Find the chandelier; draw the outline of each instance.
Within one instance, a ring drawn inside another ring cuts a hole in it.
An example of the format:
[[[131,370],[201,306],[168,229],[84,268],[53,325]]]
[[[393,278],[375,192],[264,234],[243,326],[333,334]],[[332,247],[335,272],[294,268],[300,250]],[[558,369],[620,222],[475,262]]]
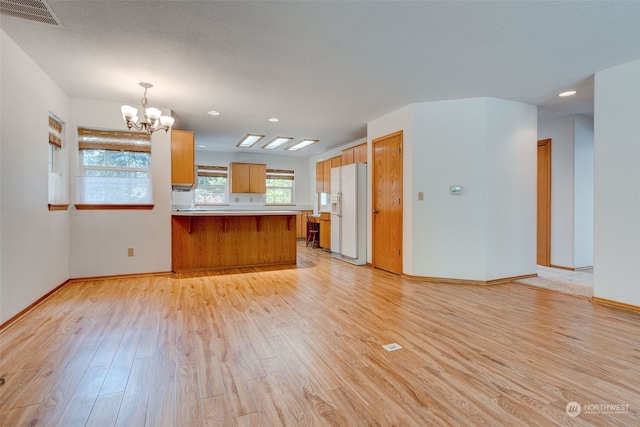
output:
[[[159,109],[148,106],[147,95],[147,89],[153,87],[152,83],[140,82],[139,85],[144,88],[144,94],[141,101],[142,107],[142,119],[138,124],[138,109],[128,105],[123,105],[121,108],[123,118],[127,125],[128,129],[134,128],[139,131],[144,131],[150,134],[158,130],[163,129],[167,132],[174,122],[174,118],[169,116],[162,116]]]

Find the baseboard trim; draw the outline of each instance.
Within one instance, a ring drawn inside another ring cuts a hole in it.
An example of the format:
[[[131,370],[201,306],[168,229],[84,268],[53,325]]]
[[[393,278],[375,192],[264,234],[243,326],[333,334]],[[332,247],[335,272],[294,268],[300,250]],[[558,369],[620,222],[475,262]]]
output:
[[[620,302],[615,301],[602,298],[593,296],[591,299],[591,303],[592,302],[615,307],[620,308],[636,311],[640,311],[640,306],[637,306]]]
[[[582,271],[589,270],[593,269],[593,266],[578,267],[578,268],[569,267],[554,265],[549,265],[548,267],[550,268],[566,270],[571,271]]]
[[[32,310],[56,292],[58,291],[71,282],[71,279],[67,279],[67,280],[60,284],[28,306],[24,309],[19,312],[0,325],[0,333],[4,331],[16,322],[22,317]]]
[[[174,273],[170,271],[164,272],[155,272],[139,273],[123,274],[117,275],[95,276],[82,277],[72,278],[68,280],[71,282],[85,281],[96,280],[104,280],[126,278],[144,277],[153,276],[157,276],[170,275]]]
[[[472,280],[462,279],[442,278],[422,276],[417,276],[402,274],[402,277],[413,280],[435,282],[446,284],[471,285],[479,285],[483,286],[492,285],[496,285],[511,282],[517,280],[537,277],[536,273],[531,274],[501,278],[487,281]]]

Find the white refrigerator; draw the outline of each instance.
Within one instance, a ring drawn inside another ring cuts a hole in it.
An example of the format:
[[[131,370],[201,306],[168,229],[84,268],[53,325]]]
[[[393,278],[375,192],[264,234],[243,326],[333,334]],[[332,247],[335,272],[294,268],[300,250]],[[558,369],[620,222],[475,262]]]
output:
[[[356,163],[331,169],[331,251],[333,257],[358,265],[366,265],[366,256],[367,250],[366,246],[367,220],[366,207],[367,188],[367,165],[363,163]]]

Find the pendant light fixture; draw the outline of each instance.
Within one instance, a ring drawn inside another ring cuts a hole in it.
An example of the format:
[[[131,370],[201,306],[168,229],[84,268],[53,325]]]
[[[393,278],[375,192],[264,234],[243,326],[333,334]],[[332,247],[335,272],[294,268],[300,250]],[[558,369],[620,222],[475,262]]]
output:
[[[138,123],[137,108],[127,105],[123,105],[121,108],[123,118],[127,125],[128,129],[134,128],[139,131],[147,132],[151,134],[157,130],[164,129],[166,133],[174,123],[174,118],[169,116],[162,116],[159,109],[148,106],[147,94],[147,90],[154,86],[150,83],[140,82],[139,85],[144,88],[144,94],[141,101],[142,107],[142,120]]]

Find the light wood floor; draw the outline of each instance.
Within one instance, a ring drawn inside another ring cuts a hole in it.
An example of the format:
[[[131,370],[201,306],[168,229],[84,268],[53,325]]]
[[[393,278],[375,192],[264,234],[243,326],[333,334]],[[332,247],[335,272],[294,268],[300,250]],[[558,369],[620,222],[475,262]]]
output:
[[[71,282],[0,335],[0,373],[7,381],[0,389],[0,426],[7,426],[236,426],[393,426],[640,425],[640,314],[521,284],[488,286],[454,285],[412,281],[366,267],[356,267],[330,258],[326,253],[300,245],[298,268],[249,269],[215,273]],[[582,413],[573,419],[564,410],[572,400],[581,404]],[[592,405],[624,405],[619,413],[586,413],[605,408]],[[389,353],[380,346],[396,341],[402,349]]]

